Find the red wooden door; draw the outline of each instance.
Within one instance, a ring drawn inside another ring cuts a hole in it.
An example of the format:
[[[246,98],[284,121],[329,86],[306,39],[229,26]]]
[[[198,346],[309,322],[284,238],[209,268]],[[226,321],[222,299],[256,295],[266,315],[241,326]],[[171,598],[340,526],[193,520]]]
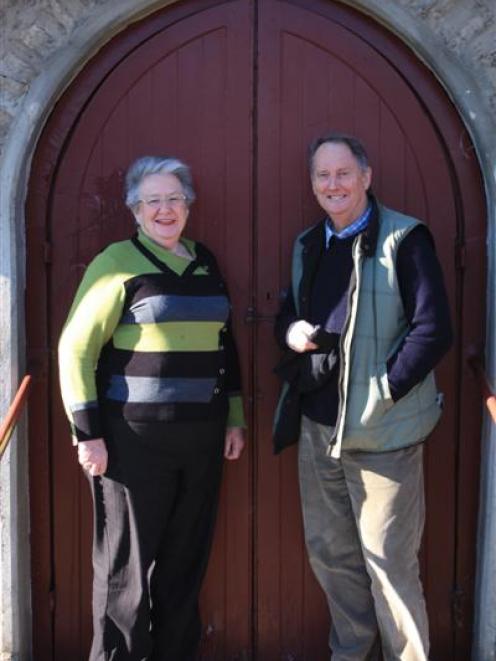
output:
[[[219,3],[189,2],[153,17],[111,44],[101,58],[91,64],[65,96],[42,140],[33,178],[30,215],[32,229],[46,221],[51,250],[46,297],[48,308],[48,341],[53,356],[64,319],[85,265],[107,243],[132,235],[134,222],[122,202],[122,174],[128,164],[141,154],[177,155],[192,166],[198,198],[191,213],[187,233],[210,246],[219,260],[234,302],[235,330],[246,375],[251,361],[251,329],[239,323],[249,303],[251,270],[252,76],[252,7],[248,2]],[[53,592],[53,610],[50,625],[53,634],[36,643],[40,659],[86,659],[91,635],[91,509],[87,483],[76,462],[58,392],[55,355],[46,384],[50,397],[44,438],[36,450],[47,465],[48,488],[52,498],[45,515],[51,519],[52,537],[42,551],[50,558],[53,587],[45,583],[34,598],[35,620],[44,617],[44,589]],[[250,452],[240,462],[226,467],[215,543],[203,597],[202,609],[206,628],[204,651],[214,658],[229,658],[236,654],[247,654],[251,647],[252,578]],[[50,170],[49,195],[43,212],[37,209],[37,188],[46,184],[43,172],[54,134],[60,138],[54,154],[55,166]],[[32,244],[30,261],[41,246]],[[37,278],[36,264],[32,262],[31,277]]]
[[[467,303],[466,278],[482,278],[480,262],[468,265],[465,273],[457,262],[458,247],[466,232],[482,253],[484,229],[470,205],[474,204],[481,213],[481,196],[471,194],[478,180],[474,159],[461,158],[454,131],[457,121],[445,101],[441,110],[439,91],[428,76],[423,75],[407,51],[362,16],[331,2],[286,1],[260,3],[259,25],[257,243],[258,263],[256,289],[260,320],[270,319],[277,309],[281,291],[289,282],[289,256],[294,236],[322,216],[313,198],[307,173],[306,148],[311,140],[332,128],[359,136],[368,147],[373,167],[373,189],[383,203],[424,219],[434,233],[457,327],[456,349],[443,361],[438,371],[438,383],[446,398],[444,417],[427,444],[426,467],[427,518],[422,555],[422,571],[431,627],[432,659],[467,659],[470,648],[470,628],[466,608],[473,586],[473,543],[467,543],[466,534],[475,535],[475,509],[477,450],[465,453],[470,440],[460,434],[469,388],[462,392],[463,344],[482,333],[480,305],[474,304],[474,318],[469,321],[460,312]],[[258,544],[257,603],[259,642],[265,658],[325,659],[327,646],[327,614],[322,597],[303,557],[297,490],[296,448],[275,461],[267,443],[260,443],[257,459]],[[259,376],[257,438],[268,438],[277,394],[276,380],[267,377],[266,367],[275,351],[270,325],[262,322],[258,325],[256,362]],[[469,482],[472,510],[462,509],[459,488]],[[460,186],[461,170],[470,175],[473,186]],[[459,608],[459,621],[453,613]],[[468,463],[461,463],[462,452]]]
[[[483,213],[476,163],[458,118],[433,79],[398,41],[365,17],[337,3],[319,1],[237,0],[227,3],[191,0],[161,11],[116,37],[83,71],[58,104],[42,136],[33,165],[28,206],[28,350],[38,376],[30,412],[34,626],[36,659],[84,659],[90,638],[90,552],[91,520],[87,487],[75,461],[61,407],[53,352],[71,299],[84,266],[101,247],[132,232],[132,221],[121,201],[121,173],[134,157],[147,153],[172,153],[192,164],[198,195],[187,231],[215,250],[229,283],[252,423],[248,450],[239,464],[227,466],[214,548],[202,601],[205,628],[204,659],[301,659],[312,661],[327,658],[328,617],[324,601],[307,565],[302,537],[294,449],[273,458],[269,431],[278,387],[270,369],[277,358],[270,322],[278,307],[280,290],[288,284],[290,247],[296,232],[321,217],[310,190],[305,159],[308,140],[331,128],[356,133],[369,146],[374,170],[373,187],[384,203],[426,219],[436,238],[458,330],[457,345],[439,369],[439,382],[446,395],[446,414],[428,445],[426,461],[428,513],[422,563],[433,641],[433,659],[468,658],[473,578],[478,454],[471,441],[478,436],[478,400],[465,377],[463,347],[480,339],[483,330],[480,298],[472,294],[483,289]]]

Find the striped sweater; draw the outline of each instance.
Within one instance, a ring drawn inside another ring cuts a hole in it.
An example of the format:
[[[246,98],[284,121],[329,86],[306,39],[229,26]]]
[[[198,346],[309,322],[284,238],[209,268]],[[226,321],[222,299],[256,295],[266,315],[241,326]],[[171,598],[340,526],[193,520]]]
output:
[[[158,246],[140,230],[135,238],[110,245],[91,262],[78,289],[59,342],[59,365],[62,396],[74,440],[79,441],[103,436],[101,412],[134,421],[185,421],[209,419],[227,415],[227,426],[244,426],[238,358],[230,326],[230,306],[225,286],[213,256],[200,244],[183,238],[183,243],[194,257],[193,261],[178,256]]]

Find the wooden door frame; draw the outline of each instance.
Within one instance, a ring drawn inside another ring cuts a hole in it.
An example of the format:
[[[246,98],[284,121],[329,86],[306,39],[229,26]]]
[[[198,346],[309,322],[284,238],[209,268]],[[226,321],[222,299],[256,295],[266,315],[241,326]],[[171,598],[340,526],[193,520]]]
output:
[[[10,129],[5,146],[0,173],[0,186],[3,193],[0,203],[0,215],[2,219],[2,261],[5,277],[0,284],[0,299],[3,345],[1,367],[3,376],[1,399],[5,406],[11,399],[25,366],[25,316],[22,293],[25,287],[24,262],[24,201],[26,197],[31,160],[46,119],[69,81],[92,56],[101,44],[105,43],[129,23],[170,3],[163,0],[125,0],[79,26],[71,35],[65,48],[43,68],[20,105],[18,114]],[[495,240],[491,227],[496,227],[496,183],[491,175],[491,165],[496,157],[496,145],[489,143],[488,137],[495,132],[493,116],[477,86],[477,70],[461,70],[456,60],[440,57],[445,51],[441,42],[423,23],[412,20],[412,16],[402,7],[385,7],[379,0],[355,0],[353,6],[374,17],[404,39],[405,43],[435,70],[438,78],[448,90],[471,134],[482,170],[487,197],[489,248],[490,255],[494,254]],[[2,533],[5,548],[10,549],[11,576],[2,578],[1,602],[6,616],[2,622],[1,640],[16,652],[29,647],[30,611],[25,591],[30,581],[29,558],[29,518],[25,509],[28,496],[26,447],[28,441],[25,429],[20,427],[1,466],[4,523]],[[488,322],[486,338],[486,355],[491,375],[496,372],[496,340],[493,330],[496,320],[496,302],[491,297],[488,301]],[[490,466],[496,445],[496,429],[486,422],[482,438],[485,463]],[[487,475],[482,505],[487,504],[486,526],[494,525],[495,517],[489,510],[490,500],[496,488],[495,473]],[[481,567],[493,565],[496,545],[487,539],[479,561]],[[496,590],[492,590],[492,599],[481,593],[479,607],[494,623],[494,596]],[[494,258],[489,264],[489,278],[494,277]],[[472,92],[469,98],[465,92],[468,88]],[[477,108],[477,116],[473,115],[473,108]]]

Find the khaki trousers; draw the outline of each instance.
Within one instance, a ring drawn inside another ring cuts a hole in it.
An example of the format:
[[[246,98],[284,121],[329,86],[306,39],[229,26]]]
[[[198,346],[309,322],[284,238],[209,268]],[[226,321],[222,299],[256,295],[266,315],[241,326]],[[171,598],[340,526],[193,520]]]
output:
[[[343,452],[340,460],[327,457],[326,452],[332,429],[303,417],[299,446],[299,465],[300,487],[306,543],[311,566],[327,598],[332,620],[329,642],[333,661],[361,661],[377,659],[381,649],[385,660],[424,661],[428,658],[428,625],[423,592],[419,577],[418,555],[424,523],[423,444],[387,453]]]

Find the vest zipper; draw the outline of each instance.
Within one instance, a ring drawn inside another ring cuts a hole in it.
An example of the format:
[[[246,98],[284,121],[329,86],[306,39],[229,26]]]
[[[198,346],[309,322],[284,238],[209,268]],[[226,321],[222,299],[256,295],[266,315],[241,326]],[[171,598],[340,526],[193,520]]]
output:
[[[353,256],[354,268],[348,292],[347,309],[349,313],[346,318],[343,328],[340,340],[340,374],[338,384],[338,395],[339,399],[336,426],[327,449],[327,455],[330,455],[338,459],[341,453],[341,448],[346,412],[348,384],[350,369],[351,343],[356,322],[358,303],[358,295],[361,282],[361,263],[363,256],[360,243],[361,235],[359,235],[353,245]],[[345,342],[348,346],[348,351],[346,351]],[[348,359],[346,361],[346,352]]]

